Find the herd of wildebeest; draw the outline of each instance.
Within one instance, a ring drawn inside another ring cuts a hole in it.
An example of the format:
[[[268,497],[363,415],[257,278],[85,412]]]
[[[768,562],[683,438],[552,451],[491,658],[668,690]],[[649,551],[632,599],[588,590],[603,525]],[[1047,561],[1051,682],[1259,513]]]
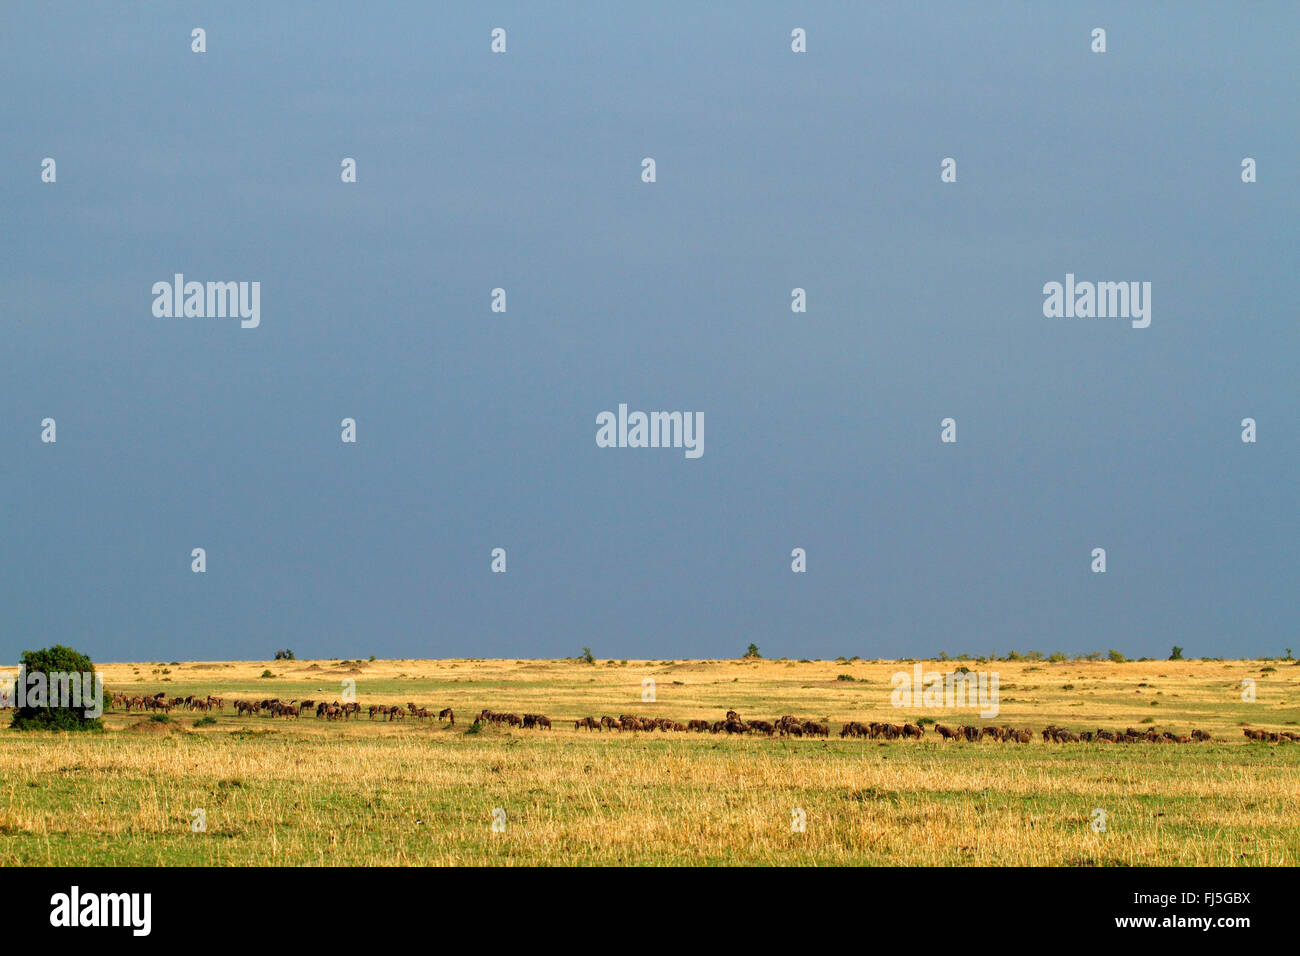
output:
[[[801,719],[788,714],[774,720],[744,719],[732,709],[720,720],[691,719],[685,724],[666,717],[648,717],[631,714],[574,719],[574,729],[591,731],[692,732],[737,735],[812,737],[830,737],[830,720]],[[287,702],[276,698],[259,700],[234,700],[235,715],[297,718],[306,714],[330,721],[362,716],[361,704],[294,699]],[[1123,732],[1100,729],[1093,731],[1073,731],[1051,725],[1040,731],[1043,742],[1170,743],[1210,742],[1213,735],[1197,728],[1186,735],[1127,727]],[[112,695],[112,706],[131,711],[169,712],[174,709],[225,713],[225,699],[211,696],[169,697],[164,691],[151,696]],[[942,740],[977,742],[990,738],[998,742],[1026,744],[1034,738],[1034,731],[1006,726],[946,726],[936,722],[931,729]],[[842,724],[839,736],[873,739],[922,739],[927,733],[925,723],[849,722]],[[404,705],[369,705],[365,712],[370,720],[438,719],[455,726],[455,714],[450,706],[436,711],[410,702]],[[484,709],[476,715],[475,723],[552,730],[552,720],[543,714],[500,712]],[[1244,728],[1244,737],[1261,742],[1300,742],[1300,733]]]

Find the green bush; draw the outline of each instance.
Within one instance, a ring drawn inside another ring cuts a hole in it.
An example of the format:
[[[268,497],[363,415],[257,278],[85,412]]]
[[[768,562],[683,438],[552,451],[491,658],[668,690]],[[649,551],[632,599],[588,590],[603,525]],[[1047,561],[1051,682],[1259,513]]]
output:
[[[24,651],[21,657],[21,667],[29,680],[28,687],[30,692],[30,677],[34,674],[46,675],[47,694],[42,706],[32,706],[29,701],[22,707],[15,709],[11,727],[17,730],[103,730],[102,718],[85,716],[89,704],[84,695],[80,707],[56,707],[55,690],[47,676],[52,673],[91,675],[90,688],[83,688],[83,694],[93,694],[95,685],[94,666],[88,657],[66,646],[56,645],[42,650]]]

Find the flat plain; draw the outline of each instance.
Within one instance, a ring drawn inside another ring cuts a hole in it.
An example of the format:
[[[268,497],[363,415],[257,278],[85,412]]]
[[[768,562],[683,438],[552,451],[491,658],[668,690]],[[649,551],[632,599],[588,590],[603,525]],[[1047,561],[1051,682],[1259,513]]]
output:
[[[164,721],[146,713],[109,710],[104,733],[0,732],[0,865],[1065,865],[1298,865],[1300,855],[1300,743],[1248,741],[1242,729],[1300,730],[1300,668],[1292,661],[925,661],[925,671],[997,671],[1000,713],[989,720],[970,710],[892,706],[891,677],[914,662],[745,660],[706,661],[439,660],[122,663],[99,665],[109,691],[131,695],[220,696],[226,711],[209,715],[174,708]],[[830,738],[575,730],[575,718],[627,714],[716,721],[729,709],[769,721],[785,713],[829,722]],[[921,741],[839,738],[845,721],[922,721],[947,724],[1006,725],[1035,731],[1029,744],[943,741],[929,728]],[[363,713],[349,720],[233,715],[234,699],[339,700],[351,680]],[[1072,730],[1208,730],[1213,741],[1188,744],[1050,743],[1039,734],[1049,723]],[[368,705],[409,703],[435,710],[453,707],[457,721],[368,719]],[[547,714],[550,731],[471,722],[484,709]],[[1255,700],[1243,700],[1244,680],[1255,681]],[[643,700],[647,678],[654,682],[653,700]]]

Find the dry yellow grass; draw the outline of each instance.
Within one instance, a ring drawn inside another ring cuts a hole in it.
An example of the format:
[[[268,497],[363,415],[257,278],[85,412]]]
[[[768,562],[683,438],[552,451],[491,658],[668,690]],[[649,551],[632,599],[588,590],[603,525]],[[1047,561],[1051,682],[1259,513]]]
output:
[[[174,712],[172,725],[114,712],[103,735],[0,734],[0,864],[363,864],[1052,864],[1294,865],[1300,861],[1300,745],[1248,743],[1240,725],[1295,730],[1300,672],[1288,662],[963,663],[1001,675],[1001,710],[995,721],[941,710],[897,710],[890,705],[890,676],[911,663],[762,661],[583,663],[571,661],[258,662],[110,665],[102,667],[111,690],[238,697],[337,698],[344,678],[356,680],[359,702],[454,706],[461,721],[455,729],[433,724],[220,717],[214,725],[193,727],[197,715]],[[575,716],[627,713],[715,719],[729,706],[755,718],[790,713],[832,721],[934,718],[942,722],[1026,726],[1204,728],[1217,737],[1211,745],[1056,745],[944,744],[930,735],[922,742],[744,738],[691,734],[596,734],[572,730]],[[551,733],[492,727],[467,735],[468,717],[482,708],[548,713],[557,725]],[[1255,703],[1240,699],[1245,677],[1259,682]],[[204,809],[207,832],[191,832],[191,811]],[[490,830],[495,808],[505,811],[505,833]],[[642,701],[643,679],[655,680],[656,701]],[[796,808],[806,812],[806,832],[791,830]],[[1090,827],[1096,809],[1106,811],[1105,833]],[[926,670],[950,670],[956,663],[925,663]]]

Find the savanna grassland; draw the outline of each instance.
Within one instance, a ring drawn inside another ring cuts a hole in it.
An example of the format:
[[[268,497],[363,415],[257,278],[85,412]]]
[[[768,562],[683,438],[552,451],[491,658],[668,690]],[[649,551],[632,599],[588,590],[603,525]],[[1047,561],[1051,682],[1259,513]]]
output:
[[[926,670],[948,671],[961,664],[1000,675],[1000,714],[988,721],[971,712],[891,707],[891,675],[913,663],[740,660],[675,662],[406,660],[102,664],[108,692],[223,696],[227,711],[210,722],[177,708],[164,723],[146,714],[109,711],[104,734],[0,731],[0,864],[287,865],[514,864],[1297,865],[1300,856],[1300,744],[1248,742],[1241,729],[1300,730],[1300,669],[1290,661],[1030,662],[926,662]],[[573,730],[575,717],[628,714],[718,720],[728,708],[769,720],[783,714],[830,720],[831,739]],[[1035,730],[1031,744],[944,742],[929,732],[922,741],[839,739],[843,721],[915,721],[922,717],[949,724],[1008,724]],[[363,715],[350,721],[232,716],[233,699],[339,699],[343,680],[354,680]],[[1201,744],[1046,744],[1037,733],[1048,724],[1074,729],[1208,730],[1215,741]],[[455,710],[458,723],[368,720],[367,705],[407,703]],[[468,725],[481,708],[548,714],[553,731]],[[1241,699],[1245,678],[1256,680],[1257,700]],[[643,679],[654,679],[656,701],[642,701]],[[203,809],[207,832],[191,830],[195,809]],[[504,810],[505,832],[491,831],[495,808]],[[806,832],[791,830],[796,808],[806,815]],[[1105,811],[1105,832],[1093,830],[1096,809]]]

